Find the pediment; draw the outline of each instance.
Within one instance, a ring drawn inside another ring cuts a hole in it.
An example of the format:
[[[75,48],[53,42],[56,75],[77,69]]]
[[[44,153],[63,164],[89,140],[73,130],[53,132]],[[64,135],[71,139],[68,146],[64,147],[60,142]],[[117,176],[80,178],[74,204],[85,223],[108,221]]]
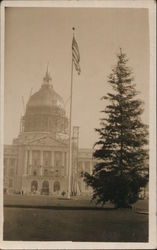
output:
[[[57,140],[53,138],[50,136],[43,136],[45,137],[38,138],[33,140],[28,143],[31,145],[46,146],[60,147],[64,147],[68,145],[67,144],[62,142],[62,141]]]

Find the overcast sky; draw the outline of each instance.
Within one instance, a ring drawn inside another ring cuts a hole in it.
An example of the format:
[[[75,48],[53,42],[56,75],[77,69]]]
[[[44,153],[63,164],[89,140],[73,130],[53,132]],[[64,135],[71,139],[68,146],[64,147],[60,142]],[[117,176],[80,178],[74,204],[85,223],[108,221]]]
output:
[[[32,94],[39,90],[48,62],[54,88],[63,98],[65,102],[70,95],[71,57],[72,27],[76,26],[75,36],[78,43],[81,57],[81,75],[79,76],[74,71],[73,105],[72,124],[80,127],[80,147],[92,147],[97,138],[94,128],[99,127],[99,120],[103,115],[99,112],[105,107],[104,103],[100,98],[108,92],[109,88],[107,78],[116,62],[116,55],[119,51],[120,46],[127,55],[129,59],[128,65],[133,68],[137,89],[141,91],[140,98],[145,101],[145,111],[143,117],[144,122],[148,124],[149,86],[149,40],[148,17],[147,10],[141,9],[133,9],[77,8],[18,8],[12,7],[6,9],[5,42],[5,98],[4,134],[5,144],[11,143],[13,138],[17,137],[19,132],[20,116],[24,114],[22,102],[22,95],[26,105],[32,88]],[[69,107],[68,103],[66,107],[67,113]]]

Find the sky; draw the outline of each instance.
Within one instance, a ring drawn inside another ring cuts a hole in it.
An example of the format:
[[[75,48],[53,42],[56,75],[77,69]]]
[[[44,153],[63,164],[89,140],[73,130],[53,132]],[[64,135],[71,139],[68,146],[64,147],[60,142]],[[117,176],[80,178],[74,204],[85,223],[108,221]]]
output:
[[[26,8],[6,7],[5,20],[5,71],[4,94],[4,144],[11,144],[13,139],[17,137],[19,133],[21,115],[24,115],[26,104],[31,94],[35,93],[41,87],[48,63],[53,85],[55,91],[61,95],[66,104],[65,108],[69,116],[69,102],[66,102],[70,95],[71,65],[71,57],[72,27],[75,27],[75,36],[79,46],[80,56],[81,75],[79,77],[74,70],[73,79],[73,96],[72,119],[72,126],[80,126],[80,131],[79,146],[84,148],[88,147],[91,148],[98,138],[94,128],[99,128],[100,119],[103,115],[100,111],[105,108],[105,103],[100,99],[111,89],[107,80],[110,73],[117,60],[116,56],[120,48],[127,54],[129,60],[127,65],[132,68],[137,88],[140,92],[139,98],[145,102],[144,111],[142,118],[144,122],[148,124],[149,118],[149,39],[148,14],[146,9],[82,8],[42,8],[36,7]],[[22,102],[22,95],[24,100],[24,106]]]

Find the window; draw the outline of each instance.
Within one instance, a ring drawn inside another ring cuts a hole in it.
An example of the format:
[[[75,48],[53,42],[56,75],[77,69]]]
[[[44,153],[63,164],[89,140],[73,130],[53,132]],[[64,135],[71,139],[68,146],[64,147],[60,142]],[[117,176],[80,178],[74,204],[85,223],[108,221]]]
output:
[[[33,192],[33,193],[37,191],[38,187],[38,182],[34,180],[34,181],[31,182],[31,192]]]
[[[40,151],[34,150],[32,152],[32,162],[33,166],[40,166]]]
[[[59,170],[55,170],[55,177],[59,177],[60,173],[59,174]]]
[[[51,169],[50,168],[49,175],[52,176],[54,175],[54,171]]]
[[[62,152],[57,151],[57,152],[54,153],[54,161],[55,167],[59,168],[60,167],[62,166]]]
[[[37,174],[37,172],[35,171],[33,171],[33,175],[36,176]]]
[[[48,169],[44,169],[44,175],[48,175]]]
[[[60,184],[57,180],[55,183],[54,181],[54,192],[56,192],[60,190]]]
[[[47,181],[43,181],[41,193],[47,195],[49,194],[49,182]]]
[[[61,170],[61,175],[63,178],[64,174],[64,167],[62,167]]]
[[[51,152],[49,151],[44,151],[43,154],[43,162],[44,166],[46,166],[50,167],[51,165]]]

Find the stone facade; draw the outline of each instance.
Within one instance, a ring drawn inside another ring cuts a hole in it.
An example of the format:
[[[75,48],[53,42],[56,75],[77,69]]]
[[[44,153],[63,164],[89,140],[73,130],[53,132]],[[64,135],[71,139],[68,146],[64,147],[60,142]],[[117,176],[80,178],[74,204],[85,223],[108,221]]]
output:
[[[5,145],[4,150],[4,164],[3,162],[4,168],[4,193],[8,193],[9,190],[9,193],[14,193],[16,189],[17,184],[18,168],[18,150],[16,146],[12,145]]]
[[[64,142],[57,140],[53,138],[48,134],[38,134],[35,139],[30,140],[34,135],[36,133],[24,133],[18,137],[21,139],[16,139],[13,145],[5,145],[4,150],[4,192],[10,194],[16,193],[31,194],[41,194],[57,196],[63,196],[67,194],[68,188],[68,161],[69,153],[68,144]],[[91,194],[91,189],[86,185],[81,177],[81,172],[85,171],[91,173],[93,166],[94,162],[92,158],[92,149],[79,149],[78,152],[77,165],[73,165],[72,174],[72,189],[74,195],[82,195],[86,196]]]

